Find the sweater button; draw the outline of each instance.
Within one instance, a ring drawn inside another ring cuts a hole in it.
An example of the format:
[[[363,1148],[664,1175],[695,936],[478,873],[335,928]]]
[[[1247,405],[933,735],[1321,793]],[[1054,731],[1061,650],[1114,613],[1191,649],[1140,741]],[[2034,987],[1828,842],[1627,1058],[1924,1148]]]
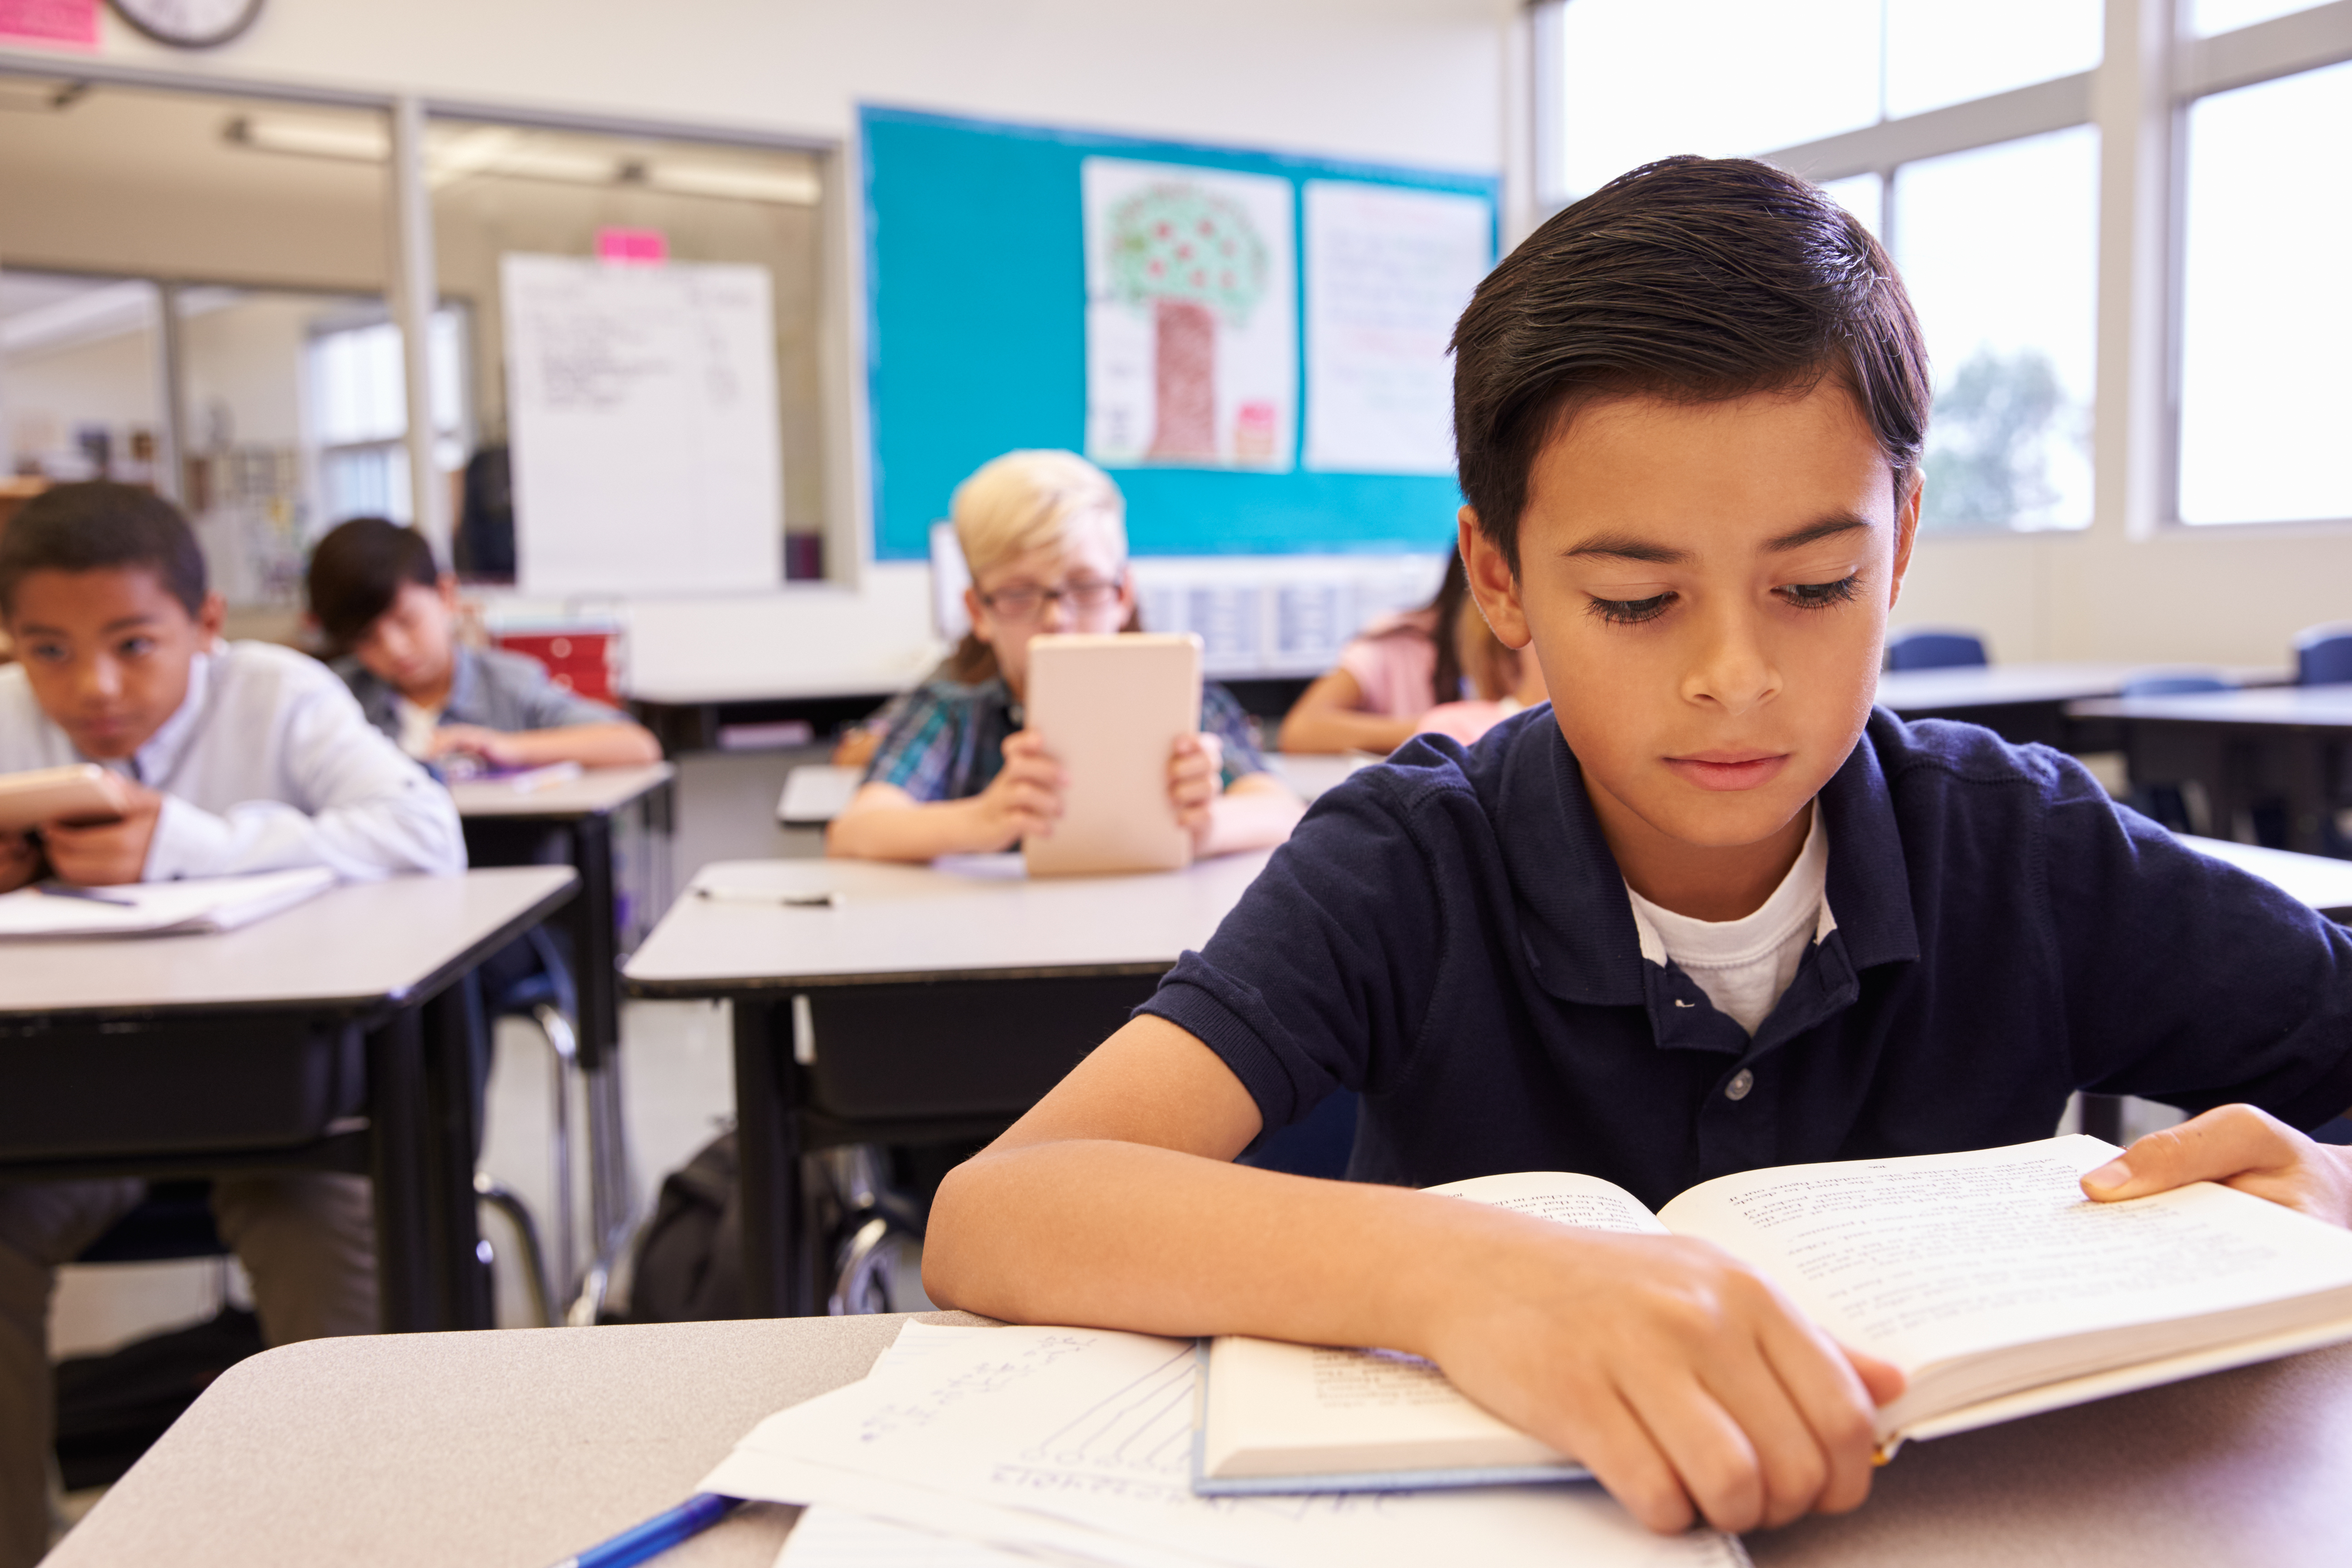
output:
[[[1754,1083],[1754,1076],[1750,1070],[1742,1068],[1729,1080],[1724,1090],[1727,1099],[1736,1102],[1743,1100],[1750,1091]]]

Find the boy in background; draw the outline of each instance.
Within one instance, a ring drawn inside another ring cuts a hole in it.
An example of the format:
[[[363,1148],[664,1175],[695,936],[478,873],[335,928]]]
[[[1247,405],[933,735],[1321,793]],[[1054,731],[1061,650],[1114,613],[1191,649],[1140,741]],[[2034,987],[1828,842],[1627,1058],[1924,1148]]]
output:
[[[347,689],[325,668],[299,652],[261,643],[219,641],[225,605],[206,585],[204,560],[187,523],[168,501],[132,487],[100,482],[58,487],[24,506],[0,540],[0,612],[21,661],[0,670],[0,773],[95,762],[121,774],[131,805],[121,821],[97,825],[45,824],[37,836],[0,834],[0,892],[51,873],[72,883],[104,885],[321,866],[354,881],[411,872],[458,874],[467,864],[459,823],[446,793],[367,724]],[[0,1185],[0,1568],[27,1568],[48,1545],[47,1460],[54,1415],[45,1330],[54,1274],[142,1199],[142,1182],[101,1181]],[[273,1346],[315,1336],[374,1332],[378,1322],[372,1206],[365,1179],[330,1173],[281,1173],[216,1178],[213,1201],[219,1229],[250,1273],[264,1335]]]
[[[463,752],[498,767],[529,767],[567,761],[591,766],[645,764],[662,759],[656,737],[615,710],[559,687],[538,661],[510,652],[473,648],[457,637],[457,584],[436,566],[430,545],[417,531],[375,517],[345,521],[320,540],[306,576],[309,604],[335,657],[333,668],[349,684],[369,721],[412,756],[430,762]]]
[[[973,629],[940,675],[912,693],[880,744],[858,792],[827,831],[828,852],[845,857],[902,860],[1009,849],[1032,833],[1048,833],[1061,809],[1062,774],[1022,718],[1029,640],[1044,633],[1113,633],[1135,628],[1135,590],[1128,569],[1123,499],[1108,475],[1075,453],[1017,451],[987,463],[956,489],[951,514],[973,583],[965,596]],[[1280,843],[1304,808],[1291,790],[1265,769],[1238,703],[1216,682],[1202,683],[1202,733],[1179,739],[1169,764],[1170,807],[1192,835],[1195,856],[1212,856]]]
[[[2146,1094],[2200,1114],[2083,1178],[2091,1198],[2117,1200],[2211,1178],[2339,1224],[2352,1223],[2352,1157],[2300,1133],[2352,1106],[2352,933],[2116,805],[2074,760],[1959,723],[1906,723],[1873,706],[1886,622],[1912,554],[1931,386],[1918,329],[1892,263],[1860,223],[1804,182],[1755,162],[1673,159],[1633,172],[1551,218],[1482,283],[1454,332],[1461,552],[1489,625],[1543,665],[1554,701],[1505,721],[1473,748],[1425,736],[1326,794],[1202,952],[1185,954],[1139,1014],[938,1194],[923,1260],[932,1300],[1011,1320],[1391,1348],[1428,1357],[1487,1409],[1582,1461],[1646,1524],[1741,1531],[1859,1505],[1870,1486],[1873,1407],[1900,1392],[1900,1371],[1835,1343],[1764,1278],[1702,1242],[1573,1228],[1411,1190],[1495,1172],[1581,1171],[1617,1182],[1653,1207],[1703,1179],[1757,1167],[1994,1147],[2050,1136],[2072,1090]],[[1263,1129],[1293,1123],[1341,1087],[1362,1095],[1349,1183],[1317,1182],[1232,1163]]]

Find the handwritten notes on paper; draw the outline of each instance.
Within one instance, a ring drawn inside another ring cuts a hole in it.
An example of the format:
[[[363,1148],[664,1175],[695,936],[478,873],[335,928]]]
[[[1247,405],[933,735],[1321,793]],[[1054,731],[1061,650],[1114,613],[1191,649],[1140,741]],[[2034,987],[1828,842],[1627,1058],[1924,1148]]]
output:
[[[763,267],[735,265],[637,264],[510,253],[500,259],[520,573],[526,592],[545,595],[703,593],[765,588],[782,580],[782,489],[770,273]]]
[[[1446,349],[1456,319],[1493,261],[1494,208],[1485,196],[1352,182],[1309,180],[1304,185],[1307,408],[1304,463],[1309,469],[1389,474],[1447,474],[1453,469],[1451,361]]]
[[[1279,1568],[1342,1562],[1371,1568],[1458,1560],[1496,1564],[1575,1563],[1691,1568],[1738,1563],[1737,1547],[1718,1535],[1653,1536],[1596,1488],[1504,1488],[1446,1493],[1201,1498],[1190,1489],[1195,1352],[1191,1342],[1104,1331],[1040,1328],[953,1330],[911,1325],[868,1379],[768,1418],[703,1482],[703,1489],[785,1502],[833,1505],[868,1518],[994,1546],[1137,1568],[1193,1568],[1203,1563]],[[814,1541],[792,1568],[831,1568]]]

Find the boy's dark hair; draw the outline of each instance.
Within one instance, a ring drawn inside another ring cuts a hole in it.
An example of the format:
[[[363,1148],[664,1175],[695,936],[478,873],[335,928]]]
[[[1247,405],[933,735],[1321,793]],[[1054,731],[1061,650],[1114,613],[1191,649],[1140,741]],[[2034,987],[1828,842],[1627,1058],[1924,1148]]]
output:
[[[208,586],[204,555],[185,518],[172,502],[143,488],[101,480],[57,485],[25,503],[0,534],[0,616],[14,618],[16,592],[28,574],[44,570],[74,573],[128,568],[148,569],[193,617],[200,616]]]
[[[375,517],[347,520],[328,532],[315,547],[307,571],[306,590],[310,606],[333,651],[345,652],[363,637],[369,626],[392,606],[404,583],[436,589],[440,577],[429,542],[417,531]]]
[[[1454,330],[1454,418],[1460,486],[1484,532],[1517,573],[1517,533],[1534,461],[1544,442],[1589,401],[1630,393],[1702,404],[1777,390],[1802,393],[1830,376],[1851,391],[1903,487],[1916,469],[1933,398],[1925,343],[1896,270],[1861,222],[1811,184],[1759,162],[1682,156],[1639,167],[1552,216],[1483,280]]]

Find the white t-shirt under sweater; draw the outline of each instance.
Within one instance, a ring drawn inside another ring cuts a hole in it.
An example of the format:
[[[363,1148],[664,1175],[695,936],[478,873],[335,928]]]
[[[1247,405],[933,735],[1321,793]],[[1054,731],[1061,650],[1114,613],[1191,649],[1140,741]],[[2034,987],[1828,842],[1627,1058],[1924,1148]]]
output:
[[[1816,805],[1805,843],[1795,864],[1763,905],[1748,916],[1730,921],[1706,921],[1668,910],[1628,889],[1644,958],[1662,964],[1669,959],[1684,970],[1717,1009],[1753,1035],[1794,978],[1806,949],[1836,927],[1825,897],[1828,847]]]

